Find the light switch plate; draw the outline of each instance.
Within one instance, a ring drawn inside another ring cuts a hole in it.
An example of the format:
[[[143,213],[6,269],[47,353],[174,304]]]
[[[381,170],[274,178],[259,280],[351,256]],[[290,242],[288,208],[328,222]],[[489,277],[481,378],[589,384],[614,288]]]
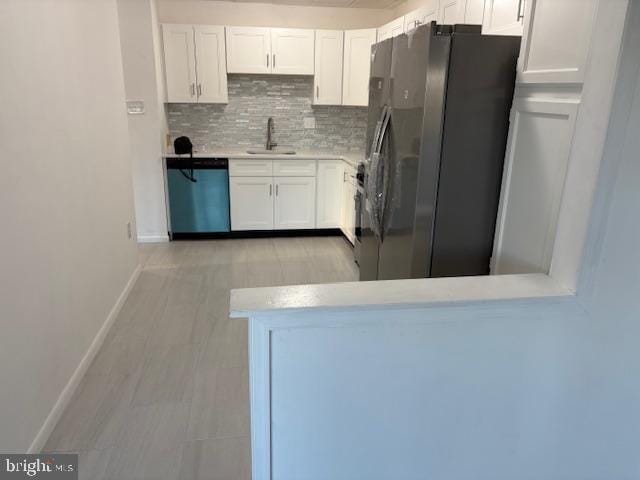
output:
[[[303,125],[305,129],[315,129],[316,124],[315,119],[315,117],[305,117],[303,121]]]
[[[128,115],[140,115],[145,113],[145,106],[143,100],[127,100],[126,102],[127,110]]]

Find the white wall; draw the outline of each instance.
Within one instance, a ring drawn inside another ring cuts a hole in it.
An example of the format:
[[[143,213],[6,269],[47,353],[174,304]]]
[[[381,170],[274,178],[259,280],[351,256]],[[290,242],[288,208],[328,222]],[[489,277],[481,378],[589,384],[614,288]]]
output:
[[[127,237],[126,223],[134,220],[130,159],[117,14],[115,0],[78,1],[74,0],[3,0],[0,5],[0,143],[2,150],[0,181],[0,329],[0,452],[25,452],[32,444],[138,265],[135,240]]]
[[[317,7],[311,7],[292,5],[281,5],[262,3],[232,2],[204,0],[158,0],[158,19],[164,23],[184,23],[245,26],[290,27],[328,29],[352,29],[377,27],[385,23],[393,18],[393,10],[380,9]]]
[[[120,35],[126,95],[128,100],[143,100],[145,104],[145,115],[128,115],[129,132],[132,155],[135,203],[138,240],[143,241],[157,241],[168,240],[164,184],[163,161],[162,157],[164,136],[167,131],[164,107],[164,77],[161,66],[158,27],[154,0],[118,0]]]

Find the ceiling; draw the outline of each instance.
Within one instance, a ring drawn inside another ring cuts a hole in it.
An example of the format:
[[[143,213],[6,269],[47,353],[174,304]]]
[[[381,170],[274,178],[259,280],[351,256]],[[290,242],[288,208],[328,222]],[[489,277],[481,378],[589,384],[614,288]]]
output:
[[[403,2],[403,0],[229,0],[236,2],[268,3],[273,4],[310,6],[323,7],[361,8],[384,9],[392,8]]]

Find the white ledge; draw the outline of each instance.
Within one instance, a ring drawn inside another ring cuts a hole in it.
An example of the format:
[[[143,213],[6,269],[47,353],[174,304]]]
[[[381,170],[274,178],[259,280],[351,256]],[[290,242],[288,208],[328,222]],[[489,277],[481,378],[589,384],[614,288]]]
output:
[[[505,275],[419,279],[367,282],[359,282],[239,289],[232,290],[230,300],[230,316],[236,318],[240,317],[244,318],[262,314],[272,314],[278,311],[336,309],[371,309],[395,307],[423,307],[448,304],[476,302],[517,300],[573,296],[573,292],[562,286],[546,274],[525,274],[521,275]]]

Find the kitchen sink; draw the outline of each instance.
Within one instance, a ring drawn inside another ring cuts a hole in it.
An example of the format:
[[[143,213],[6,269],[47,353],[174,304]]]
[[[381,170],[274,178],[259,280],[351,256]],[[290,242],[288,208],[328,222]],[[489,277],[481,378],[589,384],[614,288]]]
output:
[[[250,154],[263,155],[280,155],[285,154],[290,155],[296,153],[295,150],[289,149],[274,149],[270,150],[264,149],[250,149],[246,152]]]

